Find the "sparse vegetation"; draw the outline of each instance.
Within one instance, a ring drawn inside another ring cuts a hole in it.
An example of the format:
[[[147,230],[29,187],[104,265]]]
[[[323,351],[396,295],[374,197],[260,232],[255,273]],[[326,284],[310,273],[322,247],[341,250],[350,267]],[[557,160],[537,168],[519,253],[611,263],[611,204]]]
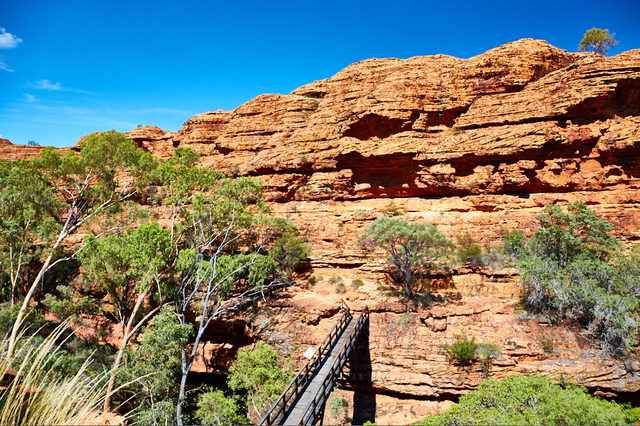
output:
[[[493,343],[482,342],[477,344],[473,335],[470,340],[464,332],[461,334],[454,334],[455,342],[451,345],[446,344],[442,345],[450,360],[454,364],[465,366],[477,361],[482,369],[483,377],[487,377],[494,359],[496,359],[501,353],[499,346]]]
[[[334,420],[339,424],[344,424],[347,422],[348,410],[348,405],[346,400],[337,394],[333,393],[329,398],[328,402],[329,404],[329,409],[330,413]]]
[[[479,267],[483,266],[482,255],[482,248],[472,236],[468,232],[466,234],[456,237],[457,243],[456,253],[462,263],[467,263],[474,267]]]
[[[355,279],[351,281],[351,286],[355,291],[364,285],[364,282],[360,279]]]
[[[411,299],[414,295],[414,288],[417,274],[419,276],[423,268],[429,268],[435,266],[438,262],[446,260],[452,251],[454,246],[434,225],[415,222],[408,222],[398,218],[380,217],[372,224],[367,227],[361,238],[361,243],[366,247],[372,248],[379,247],[385,250],[389,256],[388,262],[397,269],[403,282],[406,294]]]
[[[476,354],[477,344],[473,335],[470,340],[465,333],[461,334],[454,334],[455,343],[451,345],[445,344],[442,347],[449,357],[452,363],[462,365],[468,365],[475,360]]]
[[[537,216],[540,226],[529,240],[519,233],[511,233],[505,240],[507,248],[517,260],[516,264],[521,274],[523,286],[522,302],[529,311],[557,324],[566,319],[572,319],[583,325],[603,350],[616,357],[625,357],[629,348],[637,346],[640,329],[640,300],[637,295],[640,284],[640,258],[622,255],[619,240],[607,235],[613,228],[609,222],[600,218],[581,201],[569,205],[567,214],[557,205],[547,205],[544,214]]]
[[[393,200],[392,200],[386,205],[385,206],[383,212],[384,212],[391,216],[400,216],[404,214],[402,210],[397,206]]]
[[[346,292],[346,287],[344,283],[342,282],[338,282],[335,287],[335,292],[341,294]]]
[[[555,343],[553,335],[551,332],[543,332],[540,337],[540,342],[542,347],[546,354],[547,353],[552,353],[554,349],[554,343]]]
[[[618,41],[614,39],[615,33],[609,34],[609,29],[600,29],[594,27],[586,32],[581,41],[578,48],[579,51],[591,51],[601,55],[606,55],[609,49],[617,45]]]

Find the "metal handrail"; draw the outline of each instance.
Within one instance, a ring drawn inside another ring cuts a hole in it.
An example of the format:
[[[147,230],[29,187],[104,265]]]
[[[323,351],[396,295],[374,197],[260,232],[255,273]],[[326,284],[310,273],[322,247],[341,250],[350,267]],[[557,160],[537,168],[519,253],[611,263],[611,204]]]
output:
[[[349,308],[342,299],[343,310],[343,314],[336,325],[332,329],[322,342],[319,347],[308,361],[304,368],[293,378],[285,389],[263,417],[258,424],[261,425],[269,425],[274,424],[277,419],[284,415],[292,400],[298,397],[301,388],[307,384],[324,355],[335,344],[346,327],[351,320],[352,316]]]
[[[305,408],[303,415],[297,424],[302,425],[311,424],[312,418],[314,423],[317,421],[324,410],[323,409],[327,399],[335,386],[336,381],[342,370],[347,360],[347,358],[353,348],[360,333],[369,316],[368,307],[365,306],[362,313],[359,317],[355,326],[351,333],[348,340],[343,347],[332,367],[329,373],[312,399]]]

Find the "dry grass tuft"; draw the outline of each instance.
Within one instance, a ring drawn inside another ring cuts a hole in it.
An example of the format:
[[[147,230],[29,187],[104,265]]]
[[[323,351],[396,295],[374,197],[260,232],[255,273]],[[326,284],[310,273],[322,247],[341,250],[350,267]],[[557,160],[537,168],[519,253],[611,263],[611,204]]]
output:
[[[8,336],[0,341],[0,378],[14,377],[0,388],[0,424],[43,425],[69,425],[84,424],[92,411],[99,409],[105,396],[105,387],[106,381],[103,376],[93,380],[85,373],[91,361],[86,360],[73,377],[66,376],[57,370],[62,359],[61,342],[68,328],[65,323],[52,333],[41,343],[37,343],[30,337],[20,336],[21,344],[12,359],[7,359]]]

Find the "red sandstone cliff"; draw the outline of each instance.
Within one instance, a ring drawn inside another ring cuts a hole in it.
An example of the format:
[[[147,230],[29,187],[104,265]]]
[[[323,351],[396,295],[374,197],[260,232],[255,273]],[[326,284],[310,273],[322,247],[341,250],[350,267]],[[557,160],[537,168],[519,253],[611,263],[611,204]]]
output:
[[[405,306],[377,289],[387,281],[382,255],[372,258],[357,246],[357,238],[372,220],[384,213],[390,197],[407,219],[434,223],[450,238],[469,232],[487,245],[496,242],[502,228],[533,232],[540,209],[548,203],[566,204],[581,198],[615,225],[616,235],[629,242],[640,238],[640,168],[638,146],[640,142],[640,49],[609,57],[570,53],[538,40],[523,39],[466,60],[441,55],[405,59],[371,59],[351,65],[329,79],[313,82],[285,95],[262,95],[231,111],[206,112],[189,119],[180,132],[165,132],[155,127],[142,127],[126,133],[141,146],[159,156],[170,157],[175,146],[188,146],[202,154],[201,165],[259,178],[264,183],[275,213],[295,221],[307,240],[312,254],[304,276],[324,276],[320,284],[295,286],[276,306],[267,307],[255,318],[247,319],[247,334],[260,336],[285,349],[297,345],[294,355],[319,342],[334,321],[341,296],[356,310],[368,305],[372,310],[368,344],[357,353],[369,363],[367,376],[354,384],[381,392],[434,399],[412,402],[403,417],[387,417],[388,422],[408,422],[438,408],[437,398],[459,395],[475,387],[482,379],[480,371],[449,366],[440,345],[452,341],[453,334],[465,331],[480,340],[499,344],[503,354],[490,375],[498,377],[516,373],[563,374],[593,389],[624,394],[640,390],[637,361],[630,370],[589,344],[579,329],[552,327],[517,313],[518,290],[515,271],[461,270],[441,292],[456,295],[450,302],[426,309]],[[223,338],[207,345],[201,371],[224,369],[236,349]],[[543,333],[551,333],[557,342],[553,354],[544,353],[541,341]],[[345,295],[336,294],[328,278],[341,276],[349,289]],[[407,406],[389,396],[377,406]],[[355,291],[347,284],[358,277],[366,284]]]

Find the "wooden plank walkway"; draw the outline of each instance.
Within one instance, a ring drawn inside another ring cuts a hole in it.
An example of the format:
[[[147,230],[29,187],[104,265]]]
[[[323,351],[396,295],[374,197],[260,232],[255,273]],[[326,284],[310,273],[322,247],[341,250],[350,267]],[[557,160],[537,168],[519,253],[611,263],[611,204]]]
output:
[[[279,425],[296,425],[303,424],[305,417],[309,417],[309,411],[315,408],[312,403],[316,396],[323,390],[323,386],[336,369],[336,362],[340,362],[340,355],[344,352],[349,341],[357,324],[356,320],[352,318],[350,322],[333,348],[324,360],[310,381],[305,388],[301,390],[301,394],[293,404]]]
[[[353,318],[350,310],[343,300],[343,314],[332,330],[327,335],[307,364],[291,382],[260,421],[258,425],[300,425],[317,424],[322,418],[327,400],[355,344],[357,338],[368,319],[369,315],[367,306],[357,319]]]

